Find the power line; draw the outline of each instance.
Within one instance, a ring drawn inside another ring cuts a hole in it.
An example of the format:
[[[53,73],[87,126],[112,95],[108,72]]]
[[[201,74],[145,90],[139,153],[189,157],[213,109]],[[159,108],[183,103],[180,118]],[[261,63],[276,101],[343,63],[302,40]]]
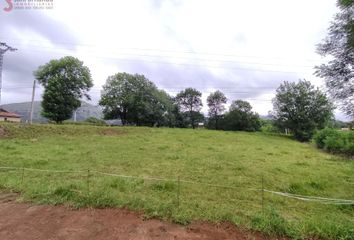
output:
[[[290,71],[270,70],[262,69],[248,68],[238,67],[218,66],[213,65],[195,64],[181,63],[161,61],[154,61],[138,59],[123,58],[102,56],[97,56],[86,54],[84,55],[100,59],[109,59],[122,62],[133,63],[139,62],[157,64],[170,65],[174,65],[188,67],[194,68],[198,67],[203,68],[210,68],[225,69],[229,69],[245,71],[260,72],[271,72],[276,73],[293,74],[297,74],[301,73],[305,74],[305,72],[295,71]],[[42,50],[26,49],[24,50],[26,51],[43,52]]]
[[[269,99],[261,99],[253,98],[243,97],[243,99],[251,101],[261,101],[270,102],[273,100]],[[249,94],[262,93],[260,92],[234,92],[226,91],[223,93],[228,94]],[[4,90],[19,89],[29,89],[33,87],[16,87],[18,88],[12,87],[14,88],[3,88]],[[100,92],[103,90],[101,89],[92,89],[88,92]],[[207,94],[213,93],[214,92],[208,91],[201,91],[202,93]],[[177,93],[180,91],[171,91],[165,90],[166,92],[173,93]],[[38,89],[40,87],[35,87],[35,89]]]
[[[298,71],[287,71],[273,70],[261,69],[238,67],[220,66],[200,64],[193,64],[176,62],[156,61],[151,61],[139,59],[133,59],[125,57],[117,58],[119,57],[98,56],[96,55],[84,54],[95,58],[110,59],[126,62],[132,62],[141,61],[149,63],[162,64],[177,65],[189,67],[199,67],[214,68],[231,69],[247,71],[266,72],[271,72],[292,74],[305,73]],[[206,59],[192,59],[183,57],[154,55],[137,54],[127,53],[118,53],[118,55],[129,56],[141,56],[159,58],[167,57],[187,59],[195,61],[197,60],[209,62],[230,63],[250,65],[276,66],[283,67],[294,67],[307,68],[311,68],[314,66],[304,65],[289,65],[281,64],[265,63],[253,62],[231,61],[220,60]],[[59,49],[57,48],[24,44],[24,46],[38,47],[39,49],[24,49],[28,51],[41,52],[47,52],[41,49],[47,49],[54,51]],[[61,49],[67,51],[69,49]]]
[[[118,49],[129,50],[140,51],[157,52],[176,53],[180,54],[199,55],[219,56],[228,57],[250,58],[254,58],[273,59],[283,60],[286,58],[274,57],[256,56],[244,55],[232,54],[209,52],[187,51],[178,51],[166,49],[141,48],[127,47],[118,47],[114,49]],[[78,46],[95,47],[99,46],[97,44],[81,43],[58,42],[49,41],[40,41],[32,39],[32,40],[27,39],[27,41],[33,42],[50,44],[57,45]],[[23,40],[24,39],[14,38],[0,38],[1,39],[5,39],[8,41],[18,41],[22,42]],[[303,61],[312,62],[318,62],[318,60],[312,59],[303,59]],[[17,43],[20,44],[22,43]]]
[[[163,64],[171,64],[188,66],[207,67],[218,67],[225,68],[227,67],[215,66],[197,64],[197,65],[179,63],[163,62],[159,61],[157,62],[149,61],[145,61],[147,62]],[[293,73],[297,73],[295,72],[275,71],[260,69],[256,69],[238,68],[234,68],[233,69],[246,70],[257,71],[274,72]],[[251,92],[243,91],[245,92],[237,91],[229,91],[224,93],[229,94],[252,94],[256,92]],[[137,60],[120,58],[104,57],[96,57],[99,58],[114,59],[122,61],[128,61],[132,62]],[[13,87],[8,87],[4,89],[23,89],[32,88],[28,86],[29,87],[11,86]],[[248,98],[246,99],[257,101],[270,101],[272,100],[266,99],[252,99]],[[144,55],[134,54],[139,56],[156,57],[165,57],[163,56]],[[91,91],[102,91],[102,88],[92,88]],[[178,91],[165,90],[168,92],[173,93],[177,93]],[[204,93],[212,93],[209,91],[201,91]],[[237,62],[229,61],[222,61],[225,62],[231,62],[235,63]],[[35,50],[31,49],[30,51],[41,51],[39,50]],[[257,63],[245,63],[248,64],[259,64]],[[54,50],[53,48],[49,48],[47,49]],[[215,61],[213,60],[205,60],[208,61]],[[230,90],[230,87],[226,89]],[[138,61],[143,61],[139,59]],[[202,60],[204,59],[200,59],[198,60]],[[263,89],[265,88],[260,87]],[[17,49],[12,49],[15,50]],[[261,64],[263,63],[258,63]],[[170,89],[172,88],[167,88]]]
[[[236,91],[230,90],[232,91],[224,91],[224,93],[246,94],[255,93],[261,93],[264,91]],[[6,90],[19,89],[28,89],[33,88],[30,86],[16,86],[12,87],[4,87],[2,88]],[[175,88],[165,88],[164,90],[169,92],[176,93],[180,92],[182,90],[189,87],[183,87],[185,88],[180,88],[180,90],[179,91],[173,90],[174,91],[168,90],[165,89],[177,89]],[[97,88],[92,88],[88,91],[101,91],[104,89],[102,88],[96,87]],[[207,93],[211,93],[214,91],[203,91],[202,89],[202,92]],[[216,88],[216,90],[224,89],[228,89],[231,90],[228,88]],[[43,87],[36,86],[35,89],[42,88]]]
[[[215,90],[223,90],[223,93],[245,94],[258,93],[264,93],[266,90],[275,90],[275,88],[254,87],[243,87],[241,88],[252,89],[261,89],[261,90],[253,91],[244,91],[232,90],[238,88],[217,88],[216,86]],[[165,91],[167,91],[173,93],[177,93],[185,89],[190,87],[191,86],[187,86],[183,87],[159,87],[161,88]],[[18,86],[4,87],[2,88],[5,90],[28,89],[32,88],[32,86],[22,85],[16,85]],[[103,91],[103,87],[93,87],[88,91]],[[205,90],[206,91],[200,90],[204,93],[211,93],[215,91]],[[43,88],[43,87],[36,85],[35,89],[39,89]],[[264,89],[265,91],[260,91]]]
[[[248,89],[252,89],[271,90],[275,90],[275,87],[256,86],[246,87],[248,86],[240,86],[238,87],[231,88],[227,87],[217,87],[214,89],[219,90],[229,90],[234,91],[234,89],[237,91],[236,89],[241,89],[239,88]],[[5,87],[3,87],[7,89],[26,88],[32,88],[32,86],[28,85],[10,85],[12,86]],[[192,87],[189,85],[185,85],[187,86],[183,86],[165,87],[160,87],[163,88],[168,89],[183,90],[186,88]],[[103,88],[98,86],[90,88],[93,89],[102,90]],[[249,91],[239,91],[241,93],[252,93]],[[36,88],[41,88],[41,86],[37,85],[36,84]],[[254,92],[253,90],[252,92]]]
[[[222,91],[225,93],[242,94],[258,93],[262,93],[265,91],[236,91],[230,90],[232,91]],[[25,89],[29,89],[33,87],[27,86],[17,86],[15,87],[4,87],[1,89],[8,90]],[[166,88],[162,90],[167,91],[173,93],[177,93],[189,87],[183,87],[185,88],[180,88],[180,90],[172,90],[172,91],[169,89],[176,89],[174,88]],[[102,91],[103,89],[104,88],[100,88],[96,87],[98,88],[92,88],[88,91]],[[211,93],[214,91],[203,91],[202,89],[202,92],[207,93]],[[216,88],[216,90],[219,90],[226,89],[228,88]],[[35,88],[37,89],[41,89],[43,87],[36,86]],[[267,89],[270,90],[272,89]]]
[[[130,53],[120,52],[116,54],[128,56],[140,56],[144,57],[163,58],[184,59],[188,60],[197,61],[211,62],[228,63],[240,64],[251,65],[275,66],[290,67],[309,68],[313,68],[315,66],[309,65],[294,65],[284,64],[274,63],[254,62],[235,61],[227,60],[214,59],[196,58],[191,58],[178,56],[164,55],[158,55],[144,54]],[[37,47],[41,49],[57,50],[61,48],[59,48],[49,47],[36,45],[22,44],[24,47],[29,46],[33,47]],[[69,51],[68,49],[60,49],[63,50]]]

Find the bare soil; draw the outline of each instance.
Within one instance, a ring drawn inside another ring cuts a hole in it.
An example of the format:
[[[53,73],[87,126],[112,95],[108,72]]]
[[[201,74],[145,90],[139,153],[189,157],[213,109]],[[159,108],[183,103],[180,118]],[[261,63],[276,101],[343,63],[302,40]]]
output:
[[[85,209],[75,210],[62,206],[33,205],[26,203],[16,203],[17,194],[6,194],[0,193],[0,239],[9,240],[24,240],[28,239],[45,240],[72,240],[104,239],[139,240],[173,240],[177,239],[194,240],[212,240],[237,239],[244,240],[277,239],[273,237],[268,237],[256,232],[239,229],[233,225],[228,223],[216,224],[201,222],[197,222],[187,226],[183,226],[154,219],[145,220],[142,214],[122,209]]]

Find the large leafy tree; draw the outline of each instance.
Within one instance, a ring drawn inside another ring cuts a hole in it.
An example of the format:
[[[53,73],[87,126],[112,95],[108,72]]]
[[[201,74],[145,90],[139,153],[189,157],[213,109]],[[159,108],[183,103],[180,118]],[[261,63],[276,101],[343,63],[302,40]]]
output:
[[[182,112],[188,113],[188,115],[189,121],[193,129],[195,128],[199,117],[197,113],[199,113],[202,107],[202,102],[201,98],[202,94],[198,90],[191,88],[187,88],[176,95],[175,100],[179,107]]]
[[[150,104],[151,108],[150,113],[151,118],[150,122],[152,125],[161,126],[165,126],[174,127],[174,123],[173,121],[175,117],[173,113],[174,107],[173,100],[171,96],[164,91],[162,90],[154,90],[153,93]]]
[[[185,113],[181,111],[180,107],[177,102],[175,98],[174,97],[173,102],[172,108],[171,110],[167,116],[169,117],[169,121],[167,125],[167,126],[171,127],[186,128],[188,127],[189,121],[188,113]]]
[[[252,107],[249,102],[241,100],[237,100],[233,102],[232,101],[228,114],[227,112],[221,122],[221,128],[225,130],[240,131],[256,131],[260,130],[261,126],[261,122],[258,114],[253,112],[252,111]]]
[[[218,129],[218,123],[221,116],[225,110],[225,106],[223,106],[227,103],[227,99],[225,95],[220,91],[215,91],[208,96],[207,100],[207,104],[209,108],[209,114],[210,120],[213,120],[214,122],[214,128],[217,129]]]
[[[330,26],[328,34],[321,44],[318,45],[318,52],[324,56],[330,55],[333,58],[327,63],[316,67],[316,75],[325,79],[327,88],[330,95],[340,106],[343,111],[354,120],[354,0],[339,0],[338,4],[340,11],[335,17]]]
[[[273,100],[273,115],[276,125],[281,129],[287,128],[291,130],[297,140],[304,141],[311,139],[316,129],[323,129],[332,116],[333,106],[324,93],[317,89],[308,81],[304,80],[300,80],[298,83],[290,82],[285,82],[280,85],[276,92],[276,96]]]
[[[92,79],[89,68],[83,65],[83,62],[73,57],[68,56],[57,60],[52,60],[48,63],[39,67],[37,71],[34,72],[35,77],[45,88],[43,96],[42,107],[42,115],[47,118],[58,123],[60,123],[65,120],[70,119],[74,111],[81,106],[81,98],[85,97],[91,99],[87,93],[92,86],[93,86]]]
[[[154,126],[154,125],[161,126],[165,121],[166,114],[172,109],[172,99],[166,92],[157,89],[157,87],[143,75],[135,74],[134,75],[126,73],[118,73],[108,77],[106,83],[103,87],[102,95],[99,103],[103,108],[104,117],[107,119],[116,119],[118,118],[122,120],[123,125],[130,124]]]
[[[252,109],[252,107],[250,103],[246,101],[240,100],[235,100],[237,101],[233,101],[231,105],[230,106],[229,112],[230,111],[239,110],[239,111],[247,113],[250,113]]]

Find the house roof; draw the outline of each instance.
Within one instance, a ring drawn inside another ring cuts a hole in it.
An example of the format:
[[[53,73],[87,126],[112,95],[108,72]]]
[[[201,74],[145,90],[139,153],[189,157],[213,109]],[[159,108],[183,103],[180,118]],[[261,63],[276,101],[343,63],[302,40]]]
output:
[[[0,108],[0,117],[5,117],[16,118],[20,118],[21,116],[15,113],[6,111],[5,109]]]

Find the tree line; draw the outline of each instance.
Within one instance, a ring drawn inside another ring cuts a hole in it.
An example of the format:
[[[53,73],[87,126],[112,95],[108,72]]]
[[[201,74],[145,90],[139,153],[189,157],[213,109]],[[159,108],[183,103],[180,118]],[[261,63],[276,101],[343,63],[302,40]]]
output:
[[[211,129],[224,130],[237,130],[256,131],[260,129],[260,122],[258,114],[251,112],[252,107],[247,101],[237,100],[232,103],[228,112],[225,112],[226,96],[220,91],[216,91],[210,94],[207,99],[207,103],[209,110],[207,121],[202,113],[200,112],[203,106],[202,99],[202,93],[196,89],[192,88],[187,88],[178,93],[174,98],[163,90],[158,89],[155,84],[142,75],[137,74],[119,73],[109,77],[103,88],[101,99],[99,103],[103,108],[104,117],[107,119],[121,119],[123,125],[152,126],[162,127],[161,126],[186,128],[187,127],[196,128],[199,123],[207,122],[207,127]]]
[[[109,77],[104,85],[99,103],[103,108],[104,118],[109,119],[121,119],[123,125],[130,124],[140,126],[161,126],[187,128],[186,127],[196,128],[203,121],[208,129],[227,130],[259,131],[262,123],[257,113],[253,112],[249,102],[241,100],[234,100],[227,111],[225,106],[227,102],[226,96],[220,91],[213,92],[207,97],[208,113],[207,119],[200,111],[202,107],[201,92],[196,89],[188,88],[180,92],[174,97],[160,89],[143,75],[123,73],[118,73]],[[354,118],[354,19],[354,0],[337,0],[339,10],[329,28],[328,35],[318,47],[318,52],[325,56],[332,56],[332,60],[325,64],[316,67],[316,75],[324,79],[330,96],[350,118]],[[324,128],[332,119],[334,106],[325,94],[305,80],[300,80],[296,83],[284,81],[276,90],[276,95],[273,100],[272,127],[283,130],[288,129],[297,140],[304,141],[310,140],[316,130]],[[65,57],[40,66],[34,74],[36,78],[45,88],[42,104],[43,109],[42,115],[52,121],[59,123],[70,118],[72,114],[79,106],[82,98],[90,99],[88,92],[93,85],[90,70],[79,60],[73,57]]]
[[[232,101],[228,110],[226,109],[227,99],[224,93],[217,91],[211,93],[207,98],[208,116],[204,116],[201,112],[203,105],[201,92],[193,88],[187,88],[181,91],[175,96],[171,96],[165,91],[157,88],[155,84],[143,75],[124,73],[118,73],[108,77],[103,87],[99,104],[103,109],[104,119],[120,119],[123,125],[128,125],[160,127],[196,128],[201,122],[209,129],[232,131],[260,131],[262,123],[258,114],[252,111],[252,107],[249,102],[241,100]],[[297,83],[285,82],[280,85],[273,100],[273,110],[272,114],[274,126],[280,129],[289,129],[298,140],[305,141],[310,139],[316,130],[323,128],[332,117],[333,106],[324,93],[317,89],[305,80],[301,80]],[[65,57],[57,60],[53,60],[39,68],[35,73],[36,78],[45,87],[42,104],[43,110],[42,115],[56,123],[60,123],[70,118],[75,110],[79,107],[81,98],[90,99],[88,92],[93,85],[90,70],[79,60],[73,57]]]

